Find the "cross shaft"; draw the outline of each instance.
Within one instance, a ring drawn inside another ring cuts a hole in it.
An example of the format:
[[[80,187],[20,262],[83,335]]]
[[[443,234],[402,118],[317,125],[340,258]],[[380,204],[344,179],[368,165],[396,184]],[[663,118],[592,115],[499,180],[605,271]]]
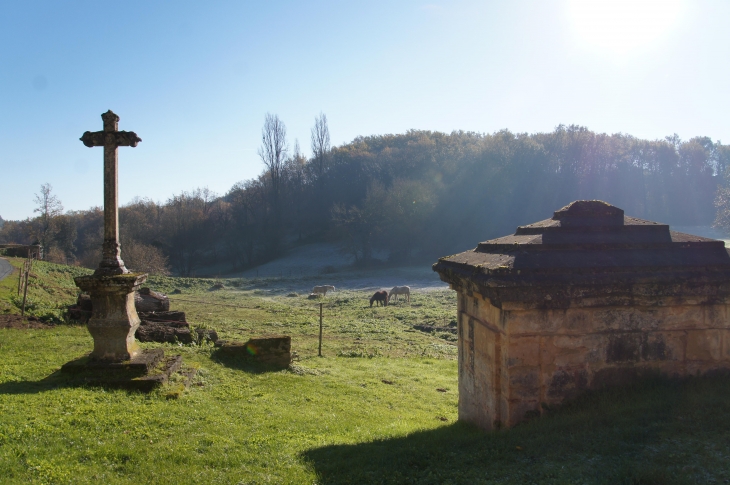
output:
[[[96,275],[116,275],[129,273],[120,256],[118,209],[118,146],[125,146],[136,147],[141,140],[134,132],[118,131],[119,117],[110,110],[101,115],[103,122],[104,131],[92,132],[86,131],[80,139],[86,147],[104,146],[104,240],[102,248],[102,260],[95,272]]]

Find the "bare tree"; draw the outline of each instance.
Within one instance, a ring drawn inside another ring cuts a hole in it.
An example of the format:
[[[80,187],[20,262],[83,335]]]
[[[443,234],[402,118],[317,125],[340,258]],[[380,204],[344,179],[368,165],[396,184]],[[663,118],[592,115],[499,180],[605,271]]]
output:
[[[48,249],[53,236],[53,227],[54,219],[62,213],[63,209],[62,203],[56,196],[52,194],[52,186],[48,183],[41,185],[41,189],[40,194],[35,194],[34,202],[37,204],[34,212],[39,213],[38,222],[39,224],[34,234],[43,248]]]
[[[311,131],[311,138],[312,160],[314,164],[316,177],[320,181],[326,169],[327,156],[330,150],[330,135],[328,127],[327,118],[324,113],[320,113],[319,117],[315,117],[315,123]]]
[[[196,194],[202,201],[204,205],[204,215],[208,216],[215,203],[218,198],[218,194],[211,190],[207,186],[203,188],[196,190]]]
[[[286,141],[286,130],[285,126],[278,116],[267,113],[262,131],[262,145],[259,149],[258,153],[267,170],[271,184],[270,196],[273,219],[268,229],[270,243],[269,248],[272,254],[276,254],[279,249],[281,226],[281,187],[282,177],[284,172],[288,149]]]
[[[258,153],[269,174],[272,186],[273,197],[278,198],[280,187],[282,174],[287,156],[286,129],[284,124],[277,116],[267,113],[265,117],[265,122],[262,131],[262,146],[259,148]]]

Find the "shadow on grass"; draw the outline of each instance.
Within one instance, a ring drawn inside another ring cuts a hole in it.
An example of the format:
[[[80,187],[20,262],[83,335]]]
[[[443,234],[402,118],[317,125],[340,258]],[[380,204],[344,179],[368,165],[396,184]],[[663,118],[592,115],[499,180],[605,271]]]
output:
[[[128,392],[135,392],[148,393],[161,385],[155,382],[141,381],[135,380],[136,375],[117,375],[107,376],[96,373],[77,374],[73,375],[61,371],[57,371],[52,374],[38,381],[15,381],[0,383],[0,395],[36,394],[64,388],[80,388],[114,390],[124,390]]]
[[[588,394],[550,414],[508,430],[484,432],[462,422],[402,437],[349,445],[333,445],[306,451],[301,456],[314,468],[321,484],[416,484],[541,483],[650,484],[730,483],[730,469],[727,458],[730,453],[730,442],[727,438],[730,424],[730,382],[727,378],[704,378],[685,381],[650,381],[628,389],[613,389]]]
[[[57,371],[38,381],[13,381],[0,383],[0,395],[7,394],[35,394],[61,388],[69,387],[73,387],[78,384],[74,382],[74,378],[66,374]]]
[[[0,395],[7,394],[35,394],[62,388],[88,388],[121,389],[133,391],[149,392],[166,381],[167,375],[163,376],[162,370],[158,367],[148,374],[144,366],[140,366],[128,368],[113,368],[93,366],[87,367],[89,360],[88,356],[83,356],[67,363],[59,370],[38,381],[15,381],[0,383]]]
[[[261,374],[271,372],[277,372],[286,368],[285,366],[261,363],[257,362],[253,359],[248,357],[237,355],[232,355],[228,353],[217,350],[211,354],[211,359],[229,368],[242,371],[253,374]]]

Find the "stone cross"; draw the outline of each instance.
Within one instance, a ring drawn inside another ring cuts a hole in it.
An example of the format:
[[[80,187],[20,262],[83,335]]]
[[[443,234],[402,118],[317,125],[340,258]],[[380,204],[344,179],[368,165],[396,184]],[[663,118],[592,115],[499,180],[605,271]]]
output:
[[[80,139],[86,147],[104,146],[104,240],[102,250],[102,260],[95,272],[96,275],[104,276],[124,274],[129,273],[120,256],[118,212],[118,146],[125,146],[136,147],[141,140],[134,132],[118,131],[119,117],[110,110],[101,115],[103,122],[103,131],[93,132],[86,131]]]

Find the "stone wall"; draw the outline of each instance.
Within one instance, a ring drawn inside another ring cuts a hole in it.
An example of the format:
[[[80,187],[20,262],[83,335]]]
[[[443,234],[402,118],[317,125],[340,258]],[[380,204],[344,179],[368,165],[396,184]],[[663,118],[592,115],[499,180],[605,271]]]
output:
[[[526,305],[502,303],[502,308],[492,305],[490,299],[476,292],[456,288],[458,293],[459,371],[459,417],[485,429],[514,425],[586,390],[625,384],[643,375],[658,374],[675,377],[694,375],[730,367],[730,329],[727,306],[724,301],[677,299],[642,305],[602,305],[600,300],[574,301],[566,308],[536,308]]]

